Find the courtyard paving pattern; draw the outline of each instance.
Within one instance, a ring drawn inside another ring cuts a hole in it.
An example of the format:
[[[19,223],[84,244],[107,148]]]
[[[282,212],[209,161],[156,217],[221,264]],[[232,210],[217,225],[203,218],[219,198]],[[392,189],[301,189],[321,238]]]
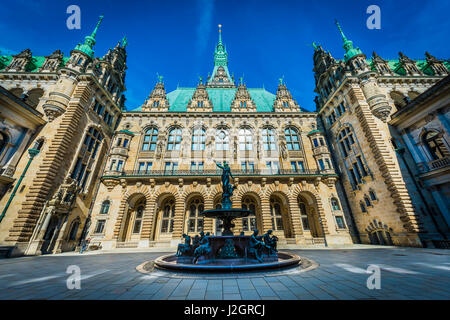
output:
[[[190,300],[321,300],[385,299],[420,300],[436,299],[445,300],[450,299],[450,252],[445,250],[436,250],[412,248],[388,248],[384,249],[314,250],[286,250],[315,261],[320,265],[311,271],[299,272],[300,268],[262,273],[224,274],[206,274],[202,275],[170,273],[156,270],[147,274],[136,271],[136,267],[146,261],[152,260],[165,253],[150,252],[58,255],[7,259],[0,259],[0,299],[26,300],[31,299],[99,299],[103,300],[130,299],[147,299],[158,300],[167,299]],[[78,265],[81,271],[81,289],[68,290],[66,283],[67,279],[70,275],[66,272],[69,265]],[[367,271],[368,265],[378,265],[381,269],[381,289],[368,290],[366,283],[370,275]]]

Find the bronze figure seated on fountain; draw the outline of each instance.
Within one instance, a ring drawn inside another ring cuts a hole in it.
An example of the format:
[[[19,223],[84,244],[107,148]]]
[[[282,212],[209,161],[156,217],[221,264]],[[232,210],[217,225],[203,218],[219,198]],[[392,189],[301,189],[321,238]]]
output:
[[[209,233],[207,233],[207,234],[202,240],[200,244],[194,251],[194,257],[192,263],[195,264],[197,264],[196,263],[200,257],[209,255],[211,252],[211,245],[209,240],[210,238]]]
[[[274,235],[272,236],[271,236],[273,231],[270,228],[263,236],[263,240],[266,245],[269,249],[269,255],[273,255],[276,254],[277,251],[278,253],[277,246],[278,237]]]
[[[184,244],[182,243],[178,244],[178,248],[177,251],[176,256],[191,256],[193,252],[194,247],[191,244],[191,237],[185,234],[184,234],[181,236],[185,239],[185,243]]]

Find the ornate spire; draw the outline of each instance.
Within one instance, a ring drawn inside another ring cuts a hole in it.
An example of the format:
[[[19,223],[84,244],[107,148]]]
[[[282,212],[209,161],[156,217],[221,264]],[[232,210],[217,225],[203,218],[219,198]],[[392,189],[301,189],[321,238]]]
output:
[[[214,55],[214,69],[211,77],[208,77],[207,83],[209,88],[210,87],[235,88],[236,86],[230,75],[227,65],[228,65],[227,54],[226,48],[222,42],[221,29],[222,25],[219,24],[219,41],[215,48]]]
[[[219,24],[219,41],[216,47],[214,55],[214,65],[217,66],[227,66],[228,62],[227,61],[227,53],[225,47],[222,42],[221,31],[221,27],[223,26]]]
[[[352,57],[357,55],[362,54],[362,52],[359,48],[355,48],[353,47],[353,43],[350,39],[349,41],[343,32],[343,31],[338,21],[336,19],[335,22],[338,28],[343,40],[343,48],[345,49],[345,53],[344,57],[345,61],[347,61],[352,58]]]
[[[105,16],[101,15],[97,24],[91,35],[85,37],[85,40],[83,44],[78,44],[75,48],[75,50],[78,50],[83,52],[92,58],[93,58],[94,52],[93,48],[96,43],[96,35],[100,25],[104,17]]]

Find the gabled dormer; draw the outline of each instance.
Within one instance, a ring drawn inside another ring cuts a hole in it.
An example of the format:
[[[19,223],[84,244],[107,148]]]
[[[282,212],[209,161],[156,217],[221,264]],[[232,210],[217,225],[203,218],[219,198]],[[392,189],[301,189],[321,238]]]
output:
[[[141,107],[143,111],[156,111],[154,112],[168,111],[169,107],[169,102],[167,98],[162,76],[158,76],[158,83],[157,83],[149,96]]]
[[[422,71],[417,67],[416,62],[405,55],[401,52],[399,52],[399,58],[398,65],[395,71],[396,73],[403,74],[407,76],[418,76],[423,75]]]
[[[375,70],[381,75],[392,75],[393,73],[389,66],[388,61],[387,61],[382,58],[374,51],[372,57],[372,65]]]
[[[63,54],[60,50],[56,50],[50,55],[45,57],[45,60],[41,67],[40,67],[38,71],[41,72],[56,72],[57,70],[61,65],[63,60]]]
[[[235,94],[235,96],[231,104],[231,111],[234,112],[255,112],[257,111],[256,107],[256,103],[252,100],[251,96],[243,82],[243,78],[240,78],[240,83],[237,90]]]
[[[198,112],[212,112],[213,108],[212,102],[210,101],[208,93],[206,89],[206,85],[203,82],[201,77],[195,91],[192,97],[189,101],[187,107],[187,111]]]
[[[14,55],[12,60],[9,64],[5,69],[5,71],[12,72],[26,72],[28,66],[31,62],[32,57],[32,53],[30,49],[26,49],[16,55]]]
[[[301,110],[296,101],[294,101],[292,96],[290,92],[284,83],[282,78],[280,78],[275,101],[274,102],[273,108],[275,112],[300,112]]]
[[[444,61],[440,60],[433,56],[428,52],[425,52],[426,58],[426,64],[422,71],[427,72],[431,74],[432,75],[447,75],[450,73],[449,72],[444,63]]]

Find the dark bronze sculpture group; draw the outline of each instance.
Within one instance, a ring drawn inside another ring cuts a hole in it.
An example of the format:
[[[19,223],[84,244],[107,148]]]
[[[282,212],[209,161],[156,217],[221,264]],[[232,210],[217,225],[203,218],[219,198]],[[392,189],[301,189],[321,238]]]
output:
[[[259,231],[256,229],[250,237],[244,252],[240,254],[236,248],[232,237],[228,237],[225,240],[225,244],[215,252],[211,258],[212,251],[211,240],[215,236],[211,236],[209,232],[207,233],[202,232],[194,237],[191,244],[192,237],[183,233],[184,243],[179,243],[176,255],[178,257],[192,257],[192,263],[195,264],[202,257],[214,259],[233,259],[244,258],[249,259],[253,258],[262,264],[264,255],[269,257],[277,255],[277,244],[278,238],[272,234],[272,230],[268,230],[263,236],[258,235]]]
[[[192,239],[189,235],[183,233],[184,242],[178,245],[176,256],[180,259],[192,258],[192,264],[196,264],[201,257],[208,261],[219,259],[250,259],[254,257],[259,263],[263,263],[265,255],[273,260],[277,258],[277,244],[278,238],[272,234],[272,230],[268,230],[264,235],[258,236],[259,230],[254,230],[253,234],[249,237],[242,234],[239,236],[233,236],[231,229],[235,225],[231,223],[235,217],[224,218],[231,211],[239,216],[244,217],[249,214],[249,210],[231,209],[232,205],[231,198],[236,187],[230,183],[230,179],[233,178],[230,167],[225,161],[223,165],[216,162],[216,164],[222,171],[222,209],[212,210],[216,214],[220,211],[219,218],[223,218],[224,227],[224,236],[212,236],[209,232],[205,234],[203,231]]]

